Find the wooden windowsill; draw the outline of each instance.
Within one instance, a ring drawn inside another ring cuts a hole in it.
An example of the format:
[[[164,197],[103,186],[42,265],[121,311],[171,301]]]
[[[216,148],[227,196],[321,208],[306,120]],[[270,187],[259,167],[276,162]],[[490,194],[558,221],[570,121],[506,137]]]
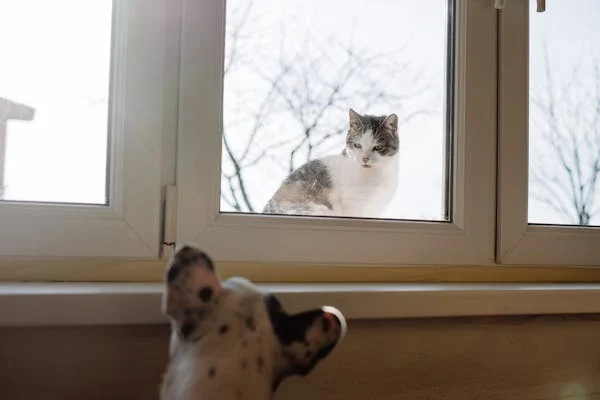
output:
[[[286,308],[292,312],[329,304],[340,309],[348,319],[374,319],[440,317],[490,316],[556,314],[585,314],[600,313],[600,284],[260,284],[260,288],[277,294]],[[2,283],[0,287],[0,326],[43,326],[100,325],[163,324],[167,322],[161,312],[162,284],[106,283],[102,284],[50,283]]]
[[[326,284],[359,283],[377,284],[386,283],[600,283],[600,267],[521,266],[483,265],[446,266],[408,265],[389,266],[325,265],[270,264],[246,262],[217,262],[217,268],[222,277],[243,276],[255,282],[266,283],[321,283]],[[62,282],[85,283],[159,283],[163,281],[167,260],[141,260],[82,258],[7,259],[0,257],[0,282]]]

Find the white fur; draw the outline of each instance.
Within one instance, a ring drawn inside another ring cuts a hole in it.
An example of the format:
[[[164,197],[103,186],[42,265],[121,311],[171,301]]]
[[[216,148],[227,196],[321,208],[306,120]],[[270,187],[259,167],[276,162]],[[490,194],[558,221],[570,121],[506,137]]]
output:
[[[329,167],[334,185],[330,200],[334,210],[329,214],[337,216],[372,218],[378,218],[383,214],[397,191],[399,175],[399,152],[392,156],[382,156],[372,149],[379,143],[375,142],[372,131],[367,131],[360,138],[360,150],[351,146],[346,147],[347,156],[335,155],[323,158],[323,162]],[[363,157],[369,158],[367,162],[363,163]]]
[[[176,333],[171,335],[170,353],[171,359],[167,382],[162,390],[161,400],[224,400],[253,399],[267,400],[272,398],[272,379],[275,358],[270,356],[277,353],[280,344],[275,338],[269,317],[263,302],[262,293],[247,279],[234,277],[223,283],[223,289],[218,295],[218,303],[213,303],[210,317],[203,321],[207,329],[201,341],[180,341]],[[232,316],[237,312],[253,316],[256,326],[255,332],[248,332],[243,321]],[[262,373],[258,373],[254,366],[257,355],[264,355],[264,364]],[[230,333],[226,335],[218,334],[218,327],[226,323],[230,326]],[[210,367],[216,365],[216,376],[212,379],[206,374]],[[247,370],[240,374],[240,362],[244,358],[248,364]],[[242,336],[252,344],[248,348],[244,348],[241,343]]]

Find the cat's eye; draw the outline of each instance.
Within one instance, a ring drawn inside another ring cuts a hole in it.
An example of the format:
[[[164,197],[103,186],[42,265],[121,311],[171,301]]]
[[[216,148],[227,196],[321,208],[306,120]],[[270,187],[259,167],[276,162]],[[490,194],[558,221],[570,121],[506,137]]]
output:
[[[379,144],[380,145],[377,145],[372,149],[376,151],[381,151],[383,149],[383,145]]]
[[[353,147],[357,149],[360,149],[362,146],[361,145],[357,143],[353,143]]]

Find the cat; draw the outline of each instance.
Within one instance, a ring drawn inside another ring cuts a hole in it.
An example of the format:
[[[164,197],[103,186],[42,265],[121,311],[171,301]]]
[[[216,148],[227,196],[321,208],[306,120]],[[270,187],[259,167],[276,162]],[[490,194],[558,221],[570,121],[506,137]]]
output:
[[[362,115],[349,108],[349,126],[346,137],[346,145],[341,153],[311,160],[291,172],[284,180],[265,206],[262,212],[268,214],[284,214],[370,218],[379,218],[386,209],[397,191],[399,172],[399,153],[398,118],[395,113],[386,116]]]

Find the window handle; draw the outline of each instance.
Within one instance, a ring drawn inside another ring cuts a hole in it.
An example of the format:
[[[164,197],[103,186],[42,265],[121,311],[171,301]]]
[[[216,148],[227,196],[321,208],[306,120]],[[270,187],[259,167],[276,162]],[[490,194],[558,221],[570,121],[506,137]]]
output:
[[[544,12],[546,8],[546,0],[537,0],[537,12]]]
[[[537,12],[544,12],[546,8],[546,0],[537,0]],[[505,0],[494,0],[494,6],[495,8],[500,10],[504,8],[505,4]]]

